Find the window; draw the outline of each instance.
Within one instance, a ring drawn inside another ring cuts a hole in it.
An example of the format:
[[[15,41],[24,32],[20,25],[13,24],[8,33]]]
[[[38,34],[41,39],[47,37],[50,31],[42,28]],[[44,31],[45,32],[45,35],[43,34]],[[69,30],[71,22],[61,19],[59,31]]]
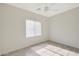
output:
[[[41,35],[41,23],[37,21],[30,20],[26,20],[26,37],[30,37],[39,36]]]

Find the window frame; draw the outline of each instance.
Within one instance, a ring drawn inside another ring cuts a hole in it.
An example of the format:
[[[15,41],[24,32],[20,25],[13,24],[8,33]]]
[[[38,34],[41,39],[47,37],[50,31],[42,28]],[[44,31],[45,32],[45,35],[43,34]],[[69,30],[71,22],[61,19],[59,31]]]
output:
[[[38,32],[35,31],[34,29],[36,28],[33,28],[32,32],[33,31],[33,36],[27,34],[27,27],[26,27],[26,38],[39,37],[39,36],[42,36],[42,23],[40,21],[36,21],[36,20],[29,20],[29,19],[28,20],[27,19],[25,23],[26,23],[26,26],[27,26],[27,21],[30,21],[39,24],[40,28]],[[38,27],[38,26],[35,26]],[[35,24],[34,24],[35,25]],[[30,25],[31,26],[31,25]],[[37,29],[37,28],[36,29]],[[36,33],[35,32],[36,32]],[[39,32],[39,33],[38,33]],[[28,36],[27,35],[28,35]]]

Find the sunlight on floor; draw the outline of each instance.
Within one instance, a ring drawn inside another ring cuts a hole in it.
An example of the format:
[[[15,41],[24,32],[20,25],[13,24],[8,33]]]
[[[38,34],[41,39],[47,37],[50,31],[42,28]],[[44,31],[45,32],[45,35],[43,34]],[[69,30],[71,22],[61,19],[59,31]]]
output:
[[[43,56],[61,56],[59,54],[53,53],[50,51],[44,48],[41,49],[35,52]]]
[[[42,56],[79,56],[79,54],[75,52],[68,50],[58,47],[48,44],[47,45],[43,46],[45,45],[41,45],[33,47],[32,48],[35,52]]]
[[[38,44],[37,44],[33,46],[29,47],[19,50],[16,51],[11,53],[6,54],[6,56],[79,56],[79,51],[78,53],[79,50],[72,48],[69,47],[65,45],[61,46],[63,45],[57,43],[51,42],[46,42]],[[65,47],[65,48],[64,49],[64,47]]]

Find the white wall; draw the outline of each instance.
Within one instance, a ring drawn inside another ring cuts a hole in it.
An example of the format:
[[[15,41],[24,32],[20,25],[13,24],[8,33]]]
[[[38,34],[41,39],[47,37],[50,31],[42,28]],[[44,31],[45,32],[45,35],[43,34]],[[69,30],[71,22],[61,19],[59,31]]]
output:
[[[1,3],[0,8],[0,56],[2,52],[2,47],[3,47],[2,43],[3,37],[3,31],[2,33],[3,27],[3,12],[2,14],[3,11],[1,6],[3,5]]]
[[[60,43],[68,45],[74,47],[79,48],[79,8],[78,8],[71,10],[61,14],[55,16],[50,18],[48,21],[49,21],[49,36],[50,40]]]
[[[17,49],[23,48],[28,46],[34,44],[48,40],[47,39],[47,29],[46,31],[47,27],[47,26],[46,22],[47,24],[46,20],[45,22],[46,18],[40,15],[35,14],[28,11],[22,10],[18,8],[4,4],[2,6],[3,8],[0,7],[3,11],[2,13],[4,18],[5,19],[1,19],[3,20],[3,26],[4,24],[3,29],[2,33],[3,31],[3,37],[5,37],[1,40],[3,40],[2,45],[3,43],[3,49],[1,53],[3,54],[13,51]],[[25,31],[25,20],[26,20],[29,19],[40,21],[42,24],[43,30],[42,28],[43,32],[41,37],[35,37],[27,39],[25,35],[26,34]]]
[[[50,18],[49,19],[45,17],[37,14],[32,13],[26,10],[24,10],[11,6],[4,4],[0,4],[0,30],[1,28],[0,33],[0,53],[4,54],[15,50],[18,49],[26,47],[31,45],[34,44],[48,40],[48,30],[49,32],[49,39],[53,41],[61,43],[75,47],[79,48],[79,41],[78,43],[79,39],[79,8],[77,8],[73,10],[60,14]],[[26,20],[29,19],[39,21],[42,23],[42,28],[43,32],[41,37],[35,37],[27,39],[25,35],[26,34],[25,31],[25,20]],[[47,22],[46,18],[47,19],[49,20]],[[49,22],[49,26],[48,24]]]

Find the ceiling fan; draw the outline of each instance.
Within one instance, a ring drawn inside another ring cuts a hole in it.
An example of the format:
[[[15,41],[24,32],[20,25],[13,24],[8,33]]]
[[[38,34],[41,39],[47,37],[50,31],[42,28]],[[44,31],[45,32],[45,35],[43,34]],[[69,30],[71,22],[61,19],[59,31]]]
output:
[[[40,11],[47,12],[51,10],[56,11],[58,10],[56,9],[50,9],[52,8],[50,7],[55,5],[55,2],[54,4],[50,3],[52,4],[46,4],[45,2],[44,7],[39,7],[35,10]]]

